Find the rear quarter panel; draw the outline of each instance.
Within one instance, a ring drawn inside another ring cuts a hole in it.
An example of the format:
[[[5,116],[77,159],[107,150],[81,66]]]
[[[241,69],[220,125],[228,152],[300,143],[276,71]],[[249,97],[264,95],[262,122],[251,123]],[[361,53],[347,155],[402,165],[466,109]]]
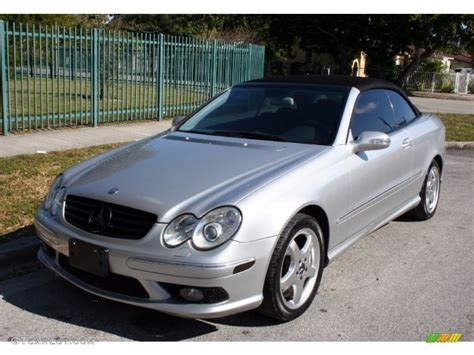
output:
[[[412,170],[414,174],[421,173],[424,178],[430,164],[435,156],[440,155],[444,161],[446,157],[445,140],[445,129],[444,125],[440,119],[432,114],[423,114],[420,118],[416,119],[408,128],[412,137],[414,153],[413,160],[413,166]]]

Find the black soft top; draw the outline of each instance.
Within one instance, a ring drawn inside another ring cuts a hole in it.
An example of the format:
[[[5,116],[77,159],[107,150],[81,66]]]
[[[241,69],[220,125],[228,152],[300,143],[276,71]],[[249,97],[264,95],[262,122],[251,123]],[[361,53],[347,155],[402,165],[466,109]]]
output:
[[[401,95],[407,100],[418,115],[420,115],[420,111],[413,105],[403,90],[396,85],[388,81],[379,79],[348,76],[336,75],[301,75],[297,76],[281,76],[271,77],[248,81],[236,86],[246,85],[272,83],[270,84],[291,84],[314,85],[336,86],[343,87],[354,87],[363,92],[372,89],[387,89],[395,91]]]
[[[252,83],[259,83],[304,84],[325,85],[344,86],[355,87],[361,91],[378,88],[400,91],[400,88],[394,84],[388,81],[379,79],[348,76],[336,75],[302,75],[298,76],[281,76],[265,78],[249,81],[243,84]]]

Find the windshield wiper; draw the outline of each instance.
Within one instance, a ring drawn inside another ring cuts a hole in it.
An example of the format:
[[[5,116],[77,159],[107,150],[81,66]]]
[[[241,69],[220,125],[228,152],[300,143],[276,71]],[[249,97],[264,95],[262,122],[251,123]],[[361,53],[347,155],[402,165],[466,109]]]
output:
[[[390,130],[392,130],[397,127],[394,127],[389,123],[381,117],[377,117],[382,121],[382,123],[389,127]]]
[[[216,130],[218,131],[213,131],[213,134],[226,136],[233,137],[238,137],[254,139],[270,140],[275,141],[287,141],[286,139],[280,136],[275,135],[262,132],[254,131],[232,131]]]

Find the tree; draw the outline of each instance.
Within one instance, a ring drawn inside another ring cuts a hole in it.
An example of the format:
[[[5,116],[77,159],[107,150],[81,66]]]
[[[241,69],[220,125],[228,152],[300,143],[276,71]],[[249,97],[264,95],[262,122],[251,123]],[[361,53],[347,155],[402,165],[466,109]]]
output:
[[[370,25],[367,29],[366,37],[360,48],[367,53],[370,60],[380,66],[388,65],[397,54],[407,54],[410,59],[401,69],[394,81],[401,87],[408,76],[417,70],[422,63],[432,57],[436,51],[463,51],[473,45],[473,15],[394,15],[390,16],[372,15],[370,19]]]
[[[53,26],[68,27],[85,27],[83,28],[102,27],[108,22],[108,15],[87,15],[65,14],[12,14],[8,15],[0,15],[0,20],[18,23]]]
[[[287,15],[276,16],[272,19],[270,27],[270,34],[282,44],[290,46],[299,39],[303,48],[311,48],[321,52],[330,53],[339,65],[339,74],[350,74],[350,67],[352,60],[360,50],[366,52],[370,64],[377,76],[390,78],[390,72],[394,71],[394,57],[399,54],[405,54],[411,59],[396,74],[392,79],[400,85],[405,81],[406,77],[415,71],[421,63],[430,58],[437,51],[474,51],[473,26],[474,16],[470,15]]]
[[[110,22],[109,27],[117,29],[136,32],[161,33],[165,34],[196,37],[204,39],[216,39],[236,41],[247,41],[257,39],[259,31],[257,23],[260,16],[256,15],[139,15],[127,14],[125,15],[115,15]]]

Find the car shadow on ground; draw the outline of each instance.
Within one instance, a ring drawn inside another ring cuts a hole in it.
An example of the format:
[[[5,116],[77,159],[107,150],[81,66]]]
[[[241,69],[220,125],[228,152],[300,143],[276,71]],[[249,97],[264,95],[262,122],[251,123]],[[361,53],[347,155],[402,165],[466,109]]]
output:
[[[232,316],[210,320],[187,319],[175,317],[151,310],[124,304],[92,295],[74,286],[59,278],[55,277],[44,283],[30,287],[25,287],[13,293],[7,284],[0,284],[0,293],[5,301],[25,311],[58,321],[94,330],[98,332],[85,331],[88,340],[103,340],[112,338],[108,334],[132,340],[147,341],[174,341],[190,339],[219,331],[218,325],[242,327],[269,326],[275,325],[279,323],[254,312],[247,312]],[[45,326],[52,338],[70,338],[70,328],[59,323],[52,323],[48,322]],[[28,334],[34,338],[40,334]],[[44,270],[44,274],[52,271]],[[27,334],[12,334],[18,336]],[[99,332],[108,333],[104,335]]]

